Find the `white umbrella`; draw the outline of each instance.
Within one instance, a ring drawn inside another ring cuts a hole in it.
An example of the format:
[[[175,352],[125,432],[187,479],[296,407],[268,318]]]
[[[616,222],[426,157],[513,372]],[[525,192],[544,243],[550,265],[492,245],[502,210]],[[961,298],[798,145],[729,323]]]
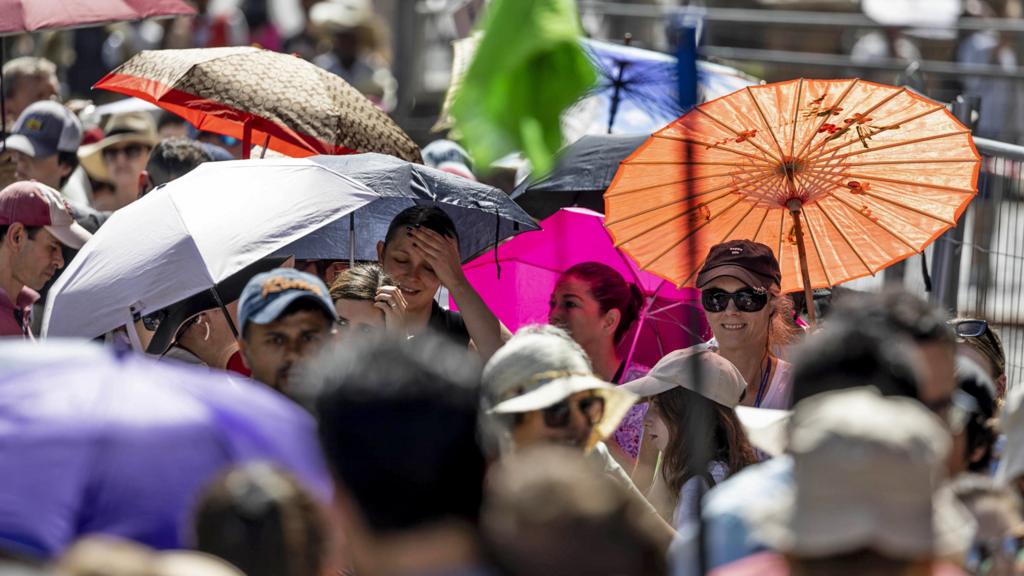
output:
[[[95,337],[125,324],[132,326],[133,314],[146,315],[213,286],[248,265],[281,249],[379,198],[379,194],[354,181],[307,159],[285,159],[208,163],[116,212],[83,248],[50,290],[42,330],[44,337]]]

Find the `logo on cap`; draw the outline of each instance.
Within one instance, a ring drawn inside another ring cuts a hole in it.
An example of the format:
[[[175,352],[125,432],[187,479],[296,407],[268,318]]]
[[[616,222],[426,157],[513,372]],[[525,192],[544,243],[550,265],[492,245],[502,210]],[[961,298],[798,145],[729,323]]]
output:
[[[319,296],[323,296],[319,287],[311,283],[301,279],[289,278],[279,276],[270,278],[263,282],[261,286],[261,296],[265,299],[268,295],[278,293],[293,289],[306,291],[314,293]]]
[[[729,248],[731,254],[734,255],[738,255],[742,253],[743,253],[743,248],[738,246],[734,246]]]
[[[28,130],[39,131],[43,130],[43,124],[41,120],[37,118],[33,117],[26,120],[24,127]]]

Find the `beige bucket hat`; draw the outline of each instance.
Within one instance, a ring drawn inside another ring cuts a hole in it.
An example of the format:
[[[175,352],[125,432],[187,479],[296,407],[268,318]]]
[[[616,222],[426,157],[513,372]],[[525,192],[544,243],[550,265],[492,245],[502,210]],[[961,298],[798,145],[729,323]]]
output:
[[[112,115],[105,128],[105,137],[98,142],[80,147],[77,152],[81,163],[89,175],[97,180],[110,181],[110,177],[103,161],[102,152],[107,148],[122,143],[139,143],[144,144],[152,148],[159,142],[155,123],[151,115],[145,112],[130,112]]]
[[[488,362],[483,371],[483,391],[485,412],[496,415],[523,413],[546,409],[579,392],[593,391],[604,399],[605,406],[603,417],[595,426],[585,449],[589,449],[612,434],[638,399],[636,395],[594,376],[584,352],[563,330],[549,326],[532,326],[521,330],[502,347]]]
[[[974,520],[945,484],[946,460],[952,442],[942,423],[915,399],[883,397],[874,388],[859,388],[821,394],[800,403],[790,420],[788,449],[794,460],[794,485],[791,492],[753,514],[754,536],[779,551],[805,557],[821,557],[869,548],[896,558],[959,558],[968,551],[975,528]]]

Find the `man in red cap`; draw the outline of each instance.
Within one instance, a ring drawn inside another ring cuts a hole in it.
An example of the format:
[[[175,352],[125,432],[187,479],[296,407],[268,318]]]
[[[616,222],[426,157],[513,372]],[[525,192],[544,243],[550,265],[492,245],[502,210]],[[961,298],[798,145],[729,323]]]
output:
[[[92,235],[75,222],[65,201],[57,190],[38,182],[20,181],[12,184],[0,191],[0,336],[33,337],[29,325],[31,306],[40,297],[37,292],[64,264],[61,249],[61,244],[76,249],[80,249]]]

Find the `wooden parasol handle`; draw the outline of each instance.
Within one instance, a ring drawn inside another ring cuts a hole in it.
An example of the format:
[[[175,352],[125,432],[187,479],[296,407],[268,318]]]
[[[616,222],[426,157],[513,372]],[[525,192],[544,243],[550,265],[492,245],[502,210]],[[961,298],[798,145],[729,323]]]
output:
[[[806,252],[802,230],[801,214],[802,208],[802,204],[799,199],[793,199],[787,201],[787,208],[789,209],[794,221],[794,230],[797,240],[797,246],[808,316],[811,327],[816,327],[816,313],[814,308],[813,293],[811,285]]]

